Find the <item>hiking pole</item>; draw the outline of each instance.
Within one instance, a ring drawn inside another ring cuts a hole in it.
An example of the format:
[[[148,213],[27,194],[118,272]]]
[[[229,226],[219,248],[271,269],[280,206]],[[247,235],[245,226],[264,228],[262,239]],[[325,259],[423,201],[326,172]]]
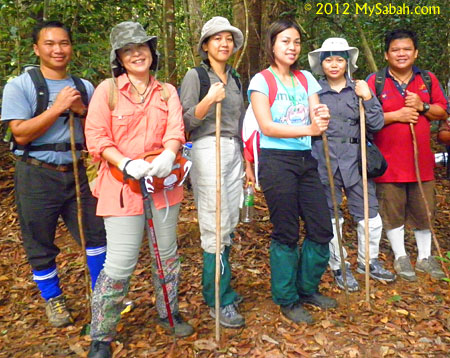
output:
[[[336,199],[335,190],[334,179],[331,166],[331,162],[330,158],[329,151],[328,139],[325,132],[322,133],[322,138],[325,157],[330,189],[333,206],[335,225],[337,236],[338,242],[339,252],[341,259],[341,270],[343,275],[344,281],[344,287],[346,302],[347,316],[350,316],[349,307],[350,307],[349,300],[349,294],[346,273],[346,269],[345,260],[343,252],[342,238],[341,235],[339,218],[338,207]]]
[[[427,219],[434,243],[438,252],[439,257],[443,258],[441,251],[440,246],[438,242],[433,228],[430,209],[427,201],[425,195],[421,179],[419,164],[418,159],[418,148],[414,125],[413,123],[410,123],[410,128],[413,142],[414,156],[415,170],[419,188],[427,214]],[[444,261],[440,260],[441,262],[441,266],[448,280],[449,274],[445,265]]]
[[[87,260],[86,251],[86,242],[84,233],[84,229],[82,216],[83,216],[82,208],[81,195],[79,175],[78,166],[78,159],[76,153],[75,133],[74,122],[74,115],[73,111],[69,111],[69,118],[70,140],[72,158],[73,164],[73,173],[75,181],[76,196],[77,206],[77,216],[79,233],[83,255],[84,263],[84,274],[86,289],[86,297],[90,305],[91,299],[91,290],[89,277],[88,272]],[[89,309],[88,319],[90,322],[90,311]]]
[[[369,303],[370,301],[370,288],[369,273],[370,267],[369,254],[369,214],[368,191],[367,164],[367,157],[366,136],[365,115],[364,108],[362,103],[362,99],[360,96],[359,101],[360,122],[361,142],[362,175],[363,185],[363,193],[364,215],[364,224],[365,246],[365,274],[366,296],[366,302]]]
[[[216,342],[220,343],[220,318],[219,320],[220,312],[220,269],[221,245],[222,241],[221,232],[221,148],[220,144],[221,134],[221,114],[222,104],[220,102],[216,104],[216,254],[215,277],[215,334]]]
[[[144,215],[148,225],[146,229],[149,241],[152,245],[155,257],[159,280],[162,288],[164,300],[168,317],[169,324],[172,330],[174,330],[174,323],[171,309],[166,285],[164,273],[160,256],[158,246],[153,220],[153,216],[151,206],[151,197],[147,189],[145,182],[145,177],[139,181],[143,199],[143,203]]]

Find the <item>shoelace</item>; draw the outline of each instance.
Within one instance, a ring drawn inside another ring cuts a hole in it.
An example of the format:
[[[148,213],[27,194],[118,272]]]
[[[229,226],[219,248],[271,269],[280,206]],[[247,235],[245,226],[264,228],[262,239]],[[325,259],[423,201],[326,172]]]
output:
[[[65,302],[63,301],[55,301],[51,306],[52,311],[53,311],[60,314],[64,313],[64,312],[66,309]]]

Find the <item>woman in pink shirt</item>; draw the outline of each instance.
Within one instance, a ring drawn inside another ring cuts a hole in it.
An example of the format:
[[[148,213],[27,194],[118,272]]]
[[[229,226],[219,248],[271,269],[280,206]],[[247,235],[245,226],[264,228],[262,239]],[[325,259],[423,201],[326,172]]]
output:
[[[110,39],[112,48],[110,58],[115,84],[107,80],[101,83],[96,90],[90,103],[85,129],[88,148],[94,159],[101,162],[97,180],[93,193],[98,198],[97,215],[103,216],[107,235],[107,251],[105,265],[97,281],[92,298],[91,349],[88,357],[102,358],[111,356],[110,343],[115,335],[123,300],[128,291],[130,278],[136,265],[146,222],[143,212],[142,194],[133,192],[129,186],[113,177],[109,166],[117,166],[121,171],[138,180],[146,176],[166,177],[170,173],[177,153],[184,141],[184,129],[181,106],[175,88],[168,84],[163,87],[148,70],[156,70],[159,55],[156,49],[157,38],[148,36],[140,24],[132,22],[122,22],[112,29]],[[180,204],[183,197],[183,187],[177,187],[169,191],[152,194],[152,212],[175,328],[174,333],[178,336],[187,336],[193,333],[193,328],[182,319],[178,310],[178,292],[180,262],[177,253],[176,227]],[[153,281],[160,326],[169,328],[168,316],[155,264],[152,264]],[[165,149],[151,164],[141,159],[131,160],[141,154],[158,149]],[[168,91],[168,98],[163,94]]]

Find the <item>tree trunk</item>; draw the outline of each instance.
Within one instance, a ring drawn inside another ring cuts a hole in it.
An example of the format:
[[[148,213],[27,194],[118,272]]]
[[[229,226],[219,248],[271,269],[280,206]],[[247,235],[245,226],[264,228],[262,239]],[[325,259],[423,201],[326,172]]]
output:
[[[165,73],[166,81],[176,86],[177,84],[176,59],[175,32],[175,7],[174,0],[164,0],[164,15],[165,49]]]
[[[194,60],[194,65],[198,65],[201,61],[201,59],[198,53],[197,47],[201,36],[201,30],[203,25],[202,23],[202,19],[201,4],[199,0],[186,0],[187,8],[186,16],[188,17],[187,23],[189,27],[190,40],[193,58]]]
[[[369,66],[371,72],[377,72],[378,70],[373,54],[371,50],[364,32],[361,26],[358,21],[357,15],[355,14],[353,18],[354,18],[354,22],[361,39],[362,43],[363,50]]]

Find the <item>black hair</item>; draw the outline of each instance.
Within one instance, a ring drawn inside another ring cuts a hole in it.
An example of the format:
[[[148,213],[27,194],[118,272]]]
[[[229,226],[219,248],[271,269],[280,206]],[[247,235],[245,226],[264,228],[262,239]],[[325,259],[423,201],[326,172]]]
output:
[[[72,43],[72,35],[70,29],[60,21],[47,21],[42,23],[38,23],[33,29],[32,34],[33,43],[36,44],[38,43],[40,33],[42,29],[47,28],[61,28],[67,32],[69,38],[71,43]]]
[[[301,31],[299,25],[295,22],[289,19],[280,19],[271,24],[267,32],[265,44],[265,48],[266,54],[271,65],[275,65],[275,57],[273,51],[273,47],[275,43],[277,35],[282,32],[290,28],[294,28],[298,32],[300,36],[301,41]],[[297,67],[298,59],[295,63],[290,66],[292,70]]]
[[[391,42],[398,39],[411,39],[414,45],[414,47],[417,51],[418,45],[418,38],[417,34],[413,31],[412,30],[400,29],[395,29],[397,30],[388,31],[385,35],[385,52],[388,52]]]

